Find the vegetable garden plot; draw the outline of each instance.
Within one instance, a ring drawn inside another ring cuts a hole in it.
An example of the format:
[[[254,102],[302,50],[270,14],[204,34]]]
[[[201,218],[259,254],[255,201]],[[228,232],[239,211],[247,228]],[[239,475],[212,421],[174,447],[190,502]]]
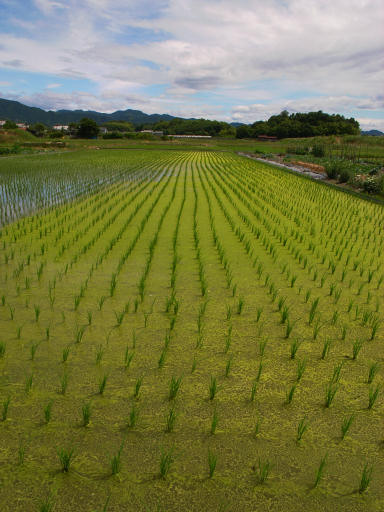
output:
[[[384,278],[384,208],[265,165],[225,153],[160,151],[100,151],[7,160],[1,162],[0,313],[0,468],[2,510],[84,510],[264,510],[381,510],[383,506],[383,405],[382,394]]]

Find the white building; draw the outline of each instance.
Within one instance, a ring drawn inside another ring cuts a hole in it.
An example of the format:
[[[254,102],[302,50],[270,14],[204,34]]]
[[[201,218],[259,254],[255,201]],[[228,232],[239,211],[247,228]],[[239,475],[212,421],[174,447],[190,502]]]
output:
[[[65,131],[69,129],[69,126],[67,125],[54,125],[52,128],[55,130],[59,130],[59,131],[61,130]]]

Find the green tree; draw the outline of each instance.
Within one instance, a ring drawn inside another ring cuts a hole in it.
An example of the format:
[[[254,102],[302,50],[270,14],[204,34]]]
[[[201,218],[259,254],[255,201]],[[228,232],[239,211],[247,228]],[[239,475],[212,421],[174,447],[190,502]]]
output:
[[[80,138],[96,138],[99,132],[99,128],[97,124],[94,120],[87,118],[82,118],[78,124],[77,137]]]
[[[8,120],[7,119],[3,126],[3,128],[7,130],[8,129],[15,129],[17,128],[17,124],[14,121]]]

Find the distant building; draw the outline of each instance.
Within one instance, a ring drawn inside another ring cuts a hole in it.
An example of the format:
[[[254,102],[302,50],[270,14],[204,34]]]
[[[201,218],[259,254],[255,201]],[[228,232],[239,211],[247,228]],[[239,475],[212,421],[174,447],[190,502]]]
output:
[[[256,138],[259,140],[264,141],[272,141],[270,142],[276,141],[278,140],[276,136],[260,135]]]
[[[208,139],[212,138],[212,136],[206,135],[170,135],[170,137],[175,138],[201,138]]]
[[[18,128],[23,130],[27,130],[27,129],[29,125],[28,125],[24,123],[16,123],[17,127]]]
[[[101,134],[105,134],[108,133],[108,129],[105,127],[99,127],[99,130]]]
[[[61,131],[65,131],[69,129],[69,126],[67,125],[54,125],[52,128],[55,130]]]
[[[163,135],[163,131],[146,130],[143,130],[139,133],[148,133],[154,135],[162,136]]]
[[[6,120],[0,120],[0,126],[3,126],[6,122]]]

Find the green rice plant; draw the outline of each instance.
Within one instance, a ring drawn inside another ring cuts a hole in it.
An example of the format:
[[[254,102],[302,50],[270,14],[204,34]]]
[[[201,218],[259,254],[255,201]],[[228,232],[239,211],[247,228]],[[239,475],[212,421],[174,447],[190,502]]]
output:
[[[70,352],[70,346],[68,346],[64,348],[62,354],[62,361],[64,364],[67,360]]]
[[[336,325],[339,315],[339,312],[336,310],[335,310],[332,316],[331,321],[331,325]]]
[[[50,400],[43,409],[45,423],[47,424],[50,422],[52,413],[53,401],[54,400]]]
[[[330,338],[326,338],[324,342],[322,351],[321,355],[321,359],[324,360],[328,356],[331,346],[332,342]]]
[[[257,390],[257,381],[252,382],[251,393],[250,401],[253,402],[255,398]]]
[[[256,440],[260,432],[261,426],[261,419],[259,416],[256,421],[255,426],[253,432],[253,436],[254,436]]]
[[[286,325],[285,338],[288,339],[289,339],[291,334],[294,327],[297,322],[297,320],[293,322],[292,323],[288,317]]]
[[[372,386],[369,390],[369,394],[368,407],[369,410],[372,409],[378,397],[380,389],[380,387],[378,384],[374,389]]]
[[[293,384],[287,392],[286,396],[286,400],[287,404],[291,404],[291,403],[293,399],[294,395],[297,385],[298,384]]]
[[[232,315],[232,309],[230,305],[226,305],[226,320],[230,320]]]
[[[307,430],[309,426],[309,424],[306,417],[305,417],[300,420],[300,421],[297,428],[297,432],[296,441],[299,442],[300,442],[304,434]]]
[[[69,377],[67,373],[65,372],[64,372],[60,380],[60,388],[59,390],[60,394],[65,395],[67,389]]]
[[[164,366],[167,353],[167,349],[168,348],[164,347],[160,355],[158,362],[158,367],[160,370]]]
[[[296,338],[291,342],[290,349],[290,359],[293,360],[295,359],[296,355],[297,352],[302,342],[297,338]]]
[[[89,327],[92,323],[93,315],[92,311],[88,311],[87,313],[88,325]]]
[[[217,455],[212,452],[209,449],[208,453],[208,457],[209,473],[209,478],[213,478],[217,463]]]
[[[338,384],[331,381],[326,387],[325,400],[325,407],[328,408],[330,407],[338,390]]]
[[[355,418],[353,414],[348,417],[345,417],[342,422],[341,427],[341,437],[344,441],[344,439],[350,428]]]
[[[376,336],[378,329],[380,325],[380,323],[378,319],[376,319],[372,322],[371,326],[371,330],[370,341],[374,340]]]
[[[6,350],[6,343],[2,341],[0,341],[0,359],[4,357]]]
[[[267,343],[267,339],[262,339],[264,340],[260,340],[259,345],[259,354],[261,358],[264,356],[265,350]]]
[[[171,449],[168,451],[162,450],[160,460],[160,477],[164,479],[166,478],[169,472],[171,466],[174,461],[173,454],[173,450]]]
[[[368,376],[367,383],[370,384],[372,383],[375,377],[379,370],[379,364],[377,363],[372,363],[370,366]]]
[[[260,319],[263,312],[263,308],[262,307],[258,307],[256,311],[256,322],[258,323]]]
[[[35,321],[38,322],[41,311],[40,306],[38,305],[34,305]]]
[[[264,367],[264,363],[261,361],[260,361],[257,374],[256,377],[256,382],[259,382],[261,377],[262,372]]]
[[[213,412],[213,414],[211,422],[211,426],[210,431],[211,435],[214,435],[218,424],[219,418],[216,407]]]
[[[31,345],[30,350],[31,355],[30,359],[33,361],[35,357],[36,352],[39,345],[38,343],[35,343]]]
[[[229,374],[231,370],[232,364],[232,357],[229,357],[226,364],[225,371],[225,377],[229,377]]]
[[[50,327],[47,327],[45,331],[46,331],[46,340],[48,341],[50,338]]]
[[[373,466],[366,463],[363,469],[359,487],[359,494],[361,494],[365,492],[368,488],[372,478],[373,468]]]
[[[209,399],[212,400],[214,399],[217,393],[218,389],[217,381],[216,377],[212,376],[211,377],[209,387]]]
[[[11,397],[9,396],[3,401],[2,406],[2,412],[1,417],[3,422],[6,421],[8,414],[9,407],[11,399]]]
[[[28,376],[27,375],[25,382],[25,393],[29,394],[31,390],[33,385],[33,376],[32,374]]]
[[[67,473],[69,472],[74,456],[74,450],[73,448],[69,449],[65,449],[63,448],[57,451],[57,452],[61,466],[62,472]]]
[[[304,302],[307,303],[311,295],[311,291],[312,290],[308,289],[305,294],[304,298]]]
[[[124,365],[126,370],[129,368],[131,363],[134,356],[134,351],[130,352],[129,350],[129,346],[127,345],[124,356]]]
[[[121,466],[121,456],[124,446],[124,440],[123,440],[118,451],[112,458],[110,464],[111,462],[111,474],[116,476],[119,472],[120,474]]]
[[[313,484],[313,488],[317,488],[323,476],[327,460],[327,455],[328,457],[327,453],[321,460],[318,468],[317,468],[314,485]]]
[[[75,335],[75,341],[77,344],[81,342],[85,332],[86,326],[80,326],[82,327],[77,327]]]
[[[9,310],[10,314],[10,319],[13,320],[14,318],[15,308],[10,305],[8,305]]]
[[[284,306],[280,312],[281,318],[281,324],[285,324],[289,317],[289,308],[288,306]]]
[[[272,466],[269,460],[262,461],[259,457],[258,464],[258,479],[260,484],[264,484],[267,480],[269,476]]]
[[[318,317],[313,327],[313,339],[316,340],[321,329],[325,324],[326,323],[321,323],[321,319],[322,318]]]
[[[196,369],[197,365],[197,361],[195,355],[192,362],[191,370],[191,374],[192,372],[193,374]]]
[[[286,297],[283,297],[283,296],[279,298],[278,303],[278,311],[281,311],[286,301]]]
[[[342,339],[344,341],[346,337],[347,331],[347,327],[345,324],[342,328],[341,340]]]
[[[101,311],[105,301],[106,300],[106,296],[101,296],[98,300],[98,305],[99,311]]]
[[[102,359],[104,354],[104,349],[102,345],[100,344],[97,350],[96,355],[96,363],[97,365],[101,364]]]
[[[131,410],[130,410],[127,423],[129,428],[131,429],[135,427],[138,421],[139,416],[139,412],[135,404],[132,404]]]
[[[358,339],[353,342],[352,351],[352,359],[355,360],[357,359],[358,355],[359,354],[364,343],[363,341],[364,340]]]
[[[109,377],[105,374],[104,374],[99,381],[98,388],[98,393],[101,395],[103,395],[105,390],[108,378]]]
[[[308,321],[309,325],[312,325],[318,307],[319,301],[319,297],[317,297],[317,298],[313,300],[311,306],[309,314],[309,319]]]
[[[237,289],[237,284],[235,284],[232,288],[232,297],[235,297]]]
[[[241,297],[239,297],[237,307],[237,311],[236,311],[239,316],[242,312],[244,307],[244,299]]]
[[[142,388],[143,377],[138,377],[140,378],[137,378],[134,388],[134,395],[133,393],[134,398],[138,399],[139,397],[141,386]]]
[[[172,376],[169,387],[169,394],[168,399],[170,400],[174,400],[176,397],[180,387],[182,381],[182,377],[176,378]]]
[[[168,433],[171,433],[174,429],[175,424],[177,416],[174,405],[173,407],[171,407],[168,414],[166,418],[166,427],[165,431]]]
[[[82,426],[86,427],[89,425],[92,412],[92,409],[91,404],[89,401],[82,406]]]
[[[116,274],[112,274],[111,280],[110,283],[110,297],[114,297],[112,296],[114,295],[117,283],[117,278]]]
[[[297,279],[297,275],[293,275],[292,277],[291,275],[290,282],[290,287],[293,288]]]
[[[54,502],[52,497],[48,497],[39,503],[39,512],[53,512],[54,508]]]
[[[344,361],[341,361],[339,364],[335,365],[333,372],[333,374],[330,382],[333,383],[338,383],[340,379],[341,373],[341,371],[344,365]]]

